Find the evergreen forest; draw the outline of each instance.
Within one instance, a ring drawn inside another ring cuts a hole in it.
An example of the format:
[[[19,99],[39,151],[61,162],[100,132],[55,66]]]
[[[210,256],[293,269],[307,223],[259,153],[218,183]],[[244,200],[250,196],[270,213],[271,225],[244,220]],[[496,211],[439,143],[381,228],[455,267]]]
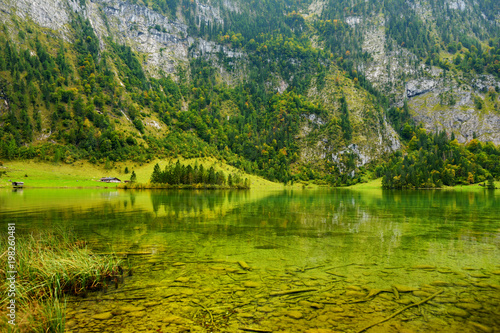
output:
[[[102,165],[128,160],[146,164],[157,158],[213,157],[245,172],[286,184],[299,181],[342,186],[381,177],[385,188],[417,188],[476,183],[500,177],[499,148],[495,144],[474,139],[459,143],[452,130],[427,131],[410,113],[407,99],[376,86],[362,70],[375,56],[366,50],[366,31],[373,28],[376,17],[384,17],[385,52],[411,52],[411,62],[417,76],[425,66],[442,71],[441,77],[461,77],[464,82],[488,74],[496,83],[500,78],[500,26],[496,22],[500,7],[496,0],[465,1],[466,10],[437,0],[425,1],[425,8],[432,16],[422,16],[412,3],[403,0],[363,1],[328,0],[319,12],[312,12],[313,1],[284,0],[234,1],[234,8],[222,1],[154,0],[132,0],[123,4],[143,7],[166,22],[186,26],[175,38],[188,45],[187,54],[171,73],[149,71],[145,54],[115,34],[104,6],[101,17],[107,33],[102,33],[85,13],[88,3],[80,1],[80,10],[68,11],[69,25],[64,33],[65,38],[19,16],[14,16],[0,24],[0,96],[3,104],[0,111],[0,158],[4,160],[28,159],[71,164],[81,159]],[[175,166],[173,170],[155,170],[151,182],[179,184],[205,183],[231,186],[228,176],[199,170],[194,166]],[[369,140],[364,135],[390,128],[394,128],[401,147],[370,158],[370,163],[361,163],[362,157],[349,149]],[[499,84],[478,89],[474,96],[474,107],[479,113],[498,107]],[[171,26],[152,24],[146,28],[150,36],[161,36],[170,34]],[[132,34],[144,28],[134,23],[126,30]],[[209,18],[204,10],[209,4],[217,15]],[[308,148],[321,158],[307,158]],[[320,154],[313,150],[322,144],[325,148]],[[204,45],[215,45],[210,53]],[[232,184],[244,184],[232,177]],[[400,87],[408,80],[403,77]]]

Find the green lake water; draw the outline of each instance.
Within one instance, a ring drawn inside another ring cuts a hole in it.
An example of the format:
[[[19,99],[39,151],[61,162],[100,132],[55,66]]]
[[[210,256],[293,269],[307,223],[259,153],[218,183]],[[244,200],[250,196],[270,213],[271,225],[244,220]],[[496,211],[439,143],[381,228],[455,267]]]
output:
[[[68,297],[66,332],[304,332],[309,333],[356,332],[410,305],[424,301],[367,330],[373,332],[500,332],[500,192],[423,191],[401,192],[376,190],[210,191],[146,191],[25,189],[17,191],[0,190],[0,219],[5,231],[7,222],[15,222],[18,233],[62,227],[73,232],[96,253],[129,253],[122,264],[126,271],[131,267],[133,274],[125,277],[118,287],[90,294],[85,299]]]

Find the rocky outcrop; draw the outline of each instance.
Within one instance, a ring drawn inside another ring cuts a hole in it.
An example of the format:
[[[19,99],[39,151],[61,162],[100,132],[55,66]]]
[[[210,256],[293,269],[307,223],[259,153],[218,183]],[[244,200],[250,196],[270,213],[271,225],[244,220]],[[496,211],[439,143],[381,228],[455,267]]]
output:
[[[471,140],[475,136],[482,141],[490,141],[496,144],[500,144],[500,113],[497,111],[490,111],[480,112],[472,107],[459,107],[436,109],[430,109],[414,107],[412,109],[416,121],[422,123],[427,130],[432,131],[438,131],[445,130],[449,133],[453,132],[459,142],[466,142]]]
[[[82,10],[78,0],[2,0],[0,3],[0,16],[3,22],[10,21],[12,17],[16,16],[22,20],[29,20],[35,22],[41,27],[50,29],[55,33],[68,40],[69,29],[68,31],[68,24],[71,20],[70,11],[77,12]]]
[[[386,120],[382,112],[374,105],[365,91],[361,90],[350,80],[346,79],[336,82],[340,72],[333,71],[327,76],[325,86],[320,92],[315,88],[310,89],[308,95],[312,100],[320,101],[330,112],[328,118],[324,119],[313,114],[309,115],[303,115],[302,119],[300,135],[296,138],[301,146],[300,161],[306,164],[324,165],[325,159],[338,167],[340,171],[356,172],[347,165],[352,163],[348,160],[354,158],[354,163],[357,168],[399,149],[401,145],[398,135]],[[353,130],[352,139],[347,143],[342,136],[342,131],[339,126],[331,125],[338,122],[340,118],[338,100],[343,94],[346,98],[348,106],[350,122]]]
[[[406,91],[405,95],[409,98],[424,94],[429,92],[433,90],[438,85],[438,81],[433,79],[419,79],[417,80],[413,80],[409,81],[406,85]]]
[[[365,63],[359,64],[358,68],[374,86],[383,91],[397,95],[402,76],[411,77],[415,76],[418,68],[413,65],[417,61],[417,57],[407,50],[394,45],[392,51],[387,50],[388,43],[394,43],[390,40],[387,40],[385,30],[386,23],[383,16],[378,16],[367,21],[365,25],[358,28],[364,30],[364,39],[362,47],[363,52],[367,52],[371,55],[371,59]]]
[[[84,6],[80,6],[80,0],[8,0],[0,2],[0,16],[8,20],[12,15],[16,15],[22,20],[31,20],[43,28],[48,28],[68,42],[72,42],[69,27],[72,17],[72,12],[82,13],[91,23],[99,39],[101,48],[105,49],[105,37],[111,36],[114,41],[129,46],[135,51],[143,55],[143,67],[150,76],[158,77],[165,73],[175,73],[179,65],[186,66],[189,61],[189,51],[192,44],[196,46],[191,55],[204,55],[213,54],[223,51],[229,58],[240,58],[244,54],[229,49],[215,43],[193,38],[188,35],[187,25],[183,23],[183,17],[179,17],[173,20],[147,7],[120,0],[87,0]],[[208,1],[197,3],[196,15],[200,21],[223,23],[220,8]],[[237,4],[229,0],[225,0],[222,4],[227,10],[238,12],[239,8]]]
[[[146,70],[151,76],[156,77],[160,76],[160,73],[174,73],[178,65],[185,65],[188,57],[188,49],[192,41],[188,37],[186,25],[177,21],[172,21],[166,17],[146,7],[116,0],[96,0],[107,19],[107,24],[109,31],[103,29],[93,24],[99,35],[103,35],[112,34],[115,40],[120,43],[131,46],[134,50],[145,56],[143,64]]]
[[[485,102],[488,97],[486,93],[493,89],[500,90],[500,81],[490,75],[468,75],[464,77],[458,73],[449,72],[445,73],[439,68],[423,64],[415,55],[388,38],[385,31],[387,24],[383,14],[371,17],[364,17],[354,22],[351,17],[349,23],[353,28],[362,30],[363,38],[362,50],[370,54],[372,58],[364,63],[358,64],[358,68],[377,89],[395,98],[394,105],[399,107],[403,106],[404,100],[408,100],[412,115],[417,123],[422,123],[429,131],[444,130],[449,133],[454,132],[459,141],[464,142],[471,139],[474,133],[479,139],[500,144],[500,125],[498,120],[500,116],[500,101],[491,101]],[[423,2],[417,1],[410,6],[424,20],[432,19],[432,9]],[[449,0],[450,7],[459,10],[463,10],[467,7],[463,0]],[[485,108],[478,108],[475,102],[479,97],[483,102]]]

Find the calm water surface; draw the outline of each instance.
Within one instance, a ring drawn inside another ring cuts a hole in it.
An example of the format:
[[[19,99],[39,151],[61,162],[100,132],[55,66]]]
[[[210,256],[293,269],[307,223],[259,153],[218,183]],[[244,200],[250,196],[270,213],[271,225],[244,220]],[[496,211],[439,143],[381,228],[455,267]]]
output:
[[[425,191],[403,192],[336,190],[296,191],[142,191],[25,189],[20,191],[0,191],[0,219],[3,224],[15,221],[19,233],[62,227],[71,230],[97,253],[128,253],[123,266],[132,268],[133,274],[117,287],[89,295],[85,300],[71,299],[67,306],[67,332],[249,332],[357,332],[407,306],[423,301],[441,290],[440,294],[420,305],[411,307],[385,322],[367,330],[373,332],[500,332],[500,192]],[[107,319],[97,319],[96,315],[108,312],[112,315]]]

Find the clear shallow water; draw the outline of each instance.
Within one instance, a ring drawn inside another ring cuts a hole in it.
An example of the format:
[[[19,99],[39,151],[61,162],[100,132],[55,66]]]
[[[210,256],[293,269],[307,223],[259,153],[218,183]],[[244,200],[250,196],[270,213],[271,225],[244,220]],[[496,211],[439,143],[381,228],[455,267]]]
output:
[[[133,267],[133,275],[117,288],[90,295],[84,302],[72,298],[67,307],[68,332],[132,332],[139,331],[162,332],[213,332],[217,331],[238,332],[248,329],[276,332],[355,332],[390,315],[398,310],[442,291],[439,295],[419,306],[412,307],[367,332],[471,332],[500,329],[500,193],[427,191],[401,192],[337,190],[300,191],[134,191],[84,190],[26,190],[16,192],[0,191],[0,216],[2,223],[15,221],[19,233],[57,227],[70,228],[96,252],[149,253],[145,255],[129,255],[123,265]],[[108,314],[108,319],[99,319],[99,314]]]

